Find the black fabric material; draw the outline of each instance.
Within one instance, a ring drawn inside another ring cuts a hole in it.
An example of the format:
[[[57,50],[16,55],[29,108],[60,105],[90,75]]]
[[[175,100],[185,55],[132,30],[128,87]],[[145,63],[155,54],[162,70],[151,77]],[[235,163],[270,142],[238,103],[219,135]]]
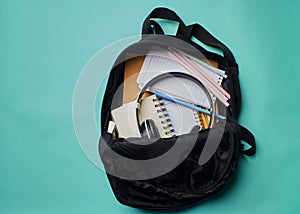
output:
[[[162,28],[161,27],[156,21],[152,20],[150,22],[151,27],[152,25],[152,30],[153,34],[159,34],[164,35],[165,34]]]
[[[188,30],[190,38],[192,35],[200,41],[207,45],[218,48],[222,50],[224,54],[224,57],[228,60],[229,64],[229,66],[232,66],[236,64],[235,58],[234,57],[230,50],[221,42],[218,40],[216,38],[200,25],[199,24],[195,24],[188,26]]]
[[[186,27],[185,25],[178,15],[173,11],[169,9],[165,8],[155,8],[148,16],[145,20],[142,27],[142,34],[153,34],[153,31],[151,27],[151,19],[156,18],[169,20],[178,22],[179,24],[177,32],[177,36],[179,36],[179,37],[186,34]]]
[[[256,145],[254,136],[249,130],[244,127],[240,125],[241,135],[241,139],[245,142],[251,147],[243,151],[243,149],[244,145],[242,144],[240,151],[243,154],[248,156],[252,156],[255,155],[256,151]]]
[[[176,37],[190,43],[200,51],[207,59],[219,61],[219,69],[225,70],[228,77],[222,83],[223,88],[231,94],[230,105],[227,109],[227,117],[224,131],[220,145],[214,154],[205,165],[199,165],[198,161],[209,132],[220,132],[219,126],[206,130],[193,132],[179,137],[182,143],[190,143],[196,137],[196,143],[186,158],[177,166],[169,172],[161,176],[145,180],[130,180],[107,174],[112,189],[118,201],[122,204],[138,208],[155,210],[176,209],[195,203],[214,195],[220,191],[227,183],[237,169],[239,153],[250,156],[255,154],[256,150],[255,140],[253,134],[248,130],[238,124],[237,119],[240,110],[241,100],[240,87],[238,77],[238,66],[232,54],[228,48],[209,33],[201,26],[197,24],[186,26],[175,12],[165,8],[155,8],[145,20],[143,24],[142,34],[157,34],[164,35],[164,31],[158,23],[153,20],[155,18],[165,19],[175,21],[179,23],[179,25]],[[167,139],[155,139],[150,145],[147,139],[128,139],[116,138],[112,135],[106,132],[108,123],[111,119],[111,109],[118,107],[122,104],[122,98],[118,97],[116,102],[112,105],[112,98],[116,91],[123,82],[125,63],[121,60],[126,54],[142,50],[149,50],[152,45],[146,42],[146,36],[137,43],[132,45],[124,50],[116,60],[123,62],[115,66],[111,70],[103,100],[101,112],[101,129],[102,135],[99,142],[99,152],[106,171],[115,170],[122,170],[130,174],[134,167],[130,166],[120,169],[117,162],[109,156],[108,148],[124,157],[136,160],[144,160],[158,157],[171,149],[178,137]],[[192,36],[204,43],[210,46],[217,47],[223,51],[224,57],[208,51],[190,40]],[[242,139],[252,147],[244,151],[242,142]],[[136,144],[131,142],[136,140]]]
[[[241,137],[238,124],[234,118],[228,118],[229,120],[226,124],[225,131],[219,147],[208,163],[203,166],[198,165],[198,159],[208,135],[209,130],[199,132],[196,143],[192,151],[184,161],[174,169],[168,173],[152,179],[144,180],[129,180],[118,178],[108,174],[109,180],[117,199],[123,204],[139,208],[150,209],[172,209],[185,206],[205,198],[219,191],[225,184],[227,180],[237,168],[238,150]],[[105,139],[111,149],[123,156],[128,158],[141,160],[153,158],[162,154],[172,147],[177,138],[173,138],[167,142],[165,139],[158,139],[155,143],[144,146],[142,145],[136,145],[124,139],[116,139],[107,133],[103,133],[99,146],[100,154],[106,170],[115,170],[118,164],[108,157],[106,157],[107,150],[100,149]],[[181,141],[187,143],[193,138],[194,133],[184,135]],[[130,164],[127,169],[121,168],[130,174],[133,167]],[[221,131],[219,126],[209,131]],[[146,141],[149,139],[144,139],[140,141]]]

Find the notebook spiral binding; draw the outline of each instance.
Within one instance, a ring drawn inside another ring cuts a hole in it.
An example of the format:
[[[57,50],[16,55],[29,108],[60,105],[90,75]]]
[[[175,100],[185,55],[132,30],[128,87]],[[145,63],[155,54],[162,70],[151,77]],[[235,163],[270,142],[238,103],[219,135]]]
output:
[[[195,118],[196,123],[199,127],[199,130],[203,129],[202,128],[202,124],[199,117],[199,113],[195,110],[193,110],[193,111]]]
[[[157,108],[157,112],[159,115],[160,120],[161,118],[161,124],[165,125],[163,127],[164,131],[165,129],[165,134],[169,136],[170,137],[174,136],[174,130],[171,121],[167,112],[165,106],[164,102],[160,99],[162,98],[157,98],[152,100],[155,105],[156,110]]]

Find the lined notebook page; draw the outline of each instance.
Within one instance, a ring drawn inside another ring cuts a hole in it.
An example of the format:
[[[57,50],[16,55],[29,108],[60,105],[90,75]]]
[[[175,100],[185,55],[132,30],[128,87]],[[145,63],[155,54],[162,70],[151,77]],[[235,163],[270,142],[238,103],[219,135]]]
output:
[[[179,72],[191,74],[184,68],[168,54],[168,50],[155,47],[147,54],[139,75],[137,79],[140,89],[148,82],[155,77],[163,73],[170,72]],[[179,99],[183,99],[202,106],[209,108],[209,104],[208,99],[203,90],[199,90],[199,86],[195,83],[190,80],[182,78],[167,78],[167,79],[160,81],[152,86],[151,86],[150,90],[157,90],[161,92],[164,92],[175,97]],[[221,85],[223,78],[217,74],[211,71],[195,61],[194,61],[201,69],[204,72],[214,81],[220,85]],[[214,102],[216,98],[211,94]]]

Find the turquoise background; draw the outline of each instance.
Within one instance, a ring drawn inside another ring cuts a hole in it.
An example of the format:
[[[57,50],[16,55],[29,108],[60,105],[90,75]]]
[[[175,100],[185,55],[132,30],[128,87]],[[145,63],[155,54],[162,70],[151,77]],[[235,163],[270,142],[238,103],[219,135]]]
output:
[[[123,206],[117,202],[112,193],[105,174],[96,168],[82,152],[75,135],[72,122],[72,96],[76,81],[82,68],[95,53],[111,43],[126,37],[140,34],[142,21],[155,6],[167,6],[177,11],[187,25],[198,21],[231,48],[240,66],[240,78],[243,95],[243,102],[240,123],[251,129],[256,136],[258,147],[257,155],[253,158],[242,157],[239,165],[238,178],[232,187],[221,196],[197,206],[184,210],[187,213],[296,213],[300,211],[299,197],[300,193],[300,170],[299,113],[299,90],[300,1],[243,1],[237,0],[221,1],[217,0],[207,1],[192,0],[154,1],[133,0],[129,1],[57,1],[22,0],[2,1],[0,3],[0,92],[1,120],[0,137],[0,213],[151,213]]]

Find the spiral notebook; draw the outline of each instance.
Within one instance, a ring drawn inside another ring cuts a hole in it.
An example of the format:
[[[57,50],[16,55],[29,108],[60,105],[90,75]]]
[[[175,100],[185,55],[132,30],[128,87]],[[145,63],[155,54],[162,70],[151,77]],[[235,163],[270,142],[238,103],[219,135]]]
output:
[[[199,126],[199,131],[202,127],[199,119],[198,112],[190,108],[177,104],[173,102],[162,99],[159,101],[164,104],[165,111],[169,118],[173,128],[173,134],[177,136],[180,135],[189,133],[195,126]]]
[[[174,134],[173,123],[172,125],[171,121],[166,112],[166,109],[163,102],[162,102],[154,95],[152,95],[146,98],[145,98],[141,101],[139,118],[140,124],[146,120],[152,119],[158,131],[161,138],[168,138],[173,136]]]
[[[142,100],[140,111],[140,123],[147,119],[152,119],[157,127],[161,137],[166,138],[170,137],[189,133],[197,125],[201,130],[200,120],[199,122],[198,112],[190,108],[162,99],[158,98],[154,95],[152,95]]]

